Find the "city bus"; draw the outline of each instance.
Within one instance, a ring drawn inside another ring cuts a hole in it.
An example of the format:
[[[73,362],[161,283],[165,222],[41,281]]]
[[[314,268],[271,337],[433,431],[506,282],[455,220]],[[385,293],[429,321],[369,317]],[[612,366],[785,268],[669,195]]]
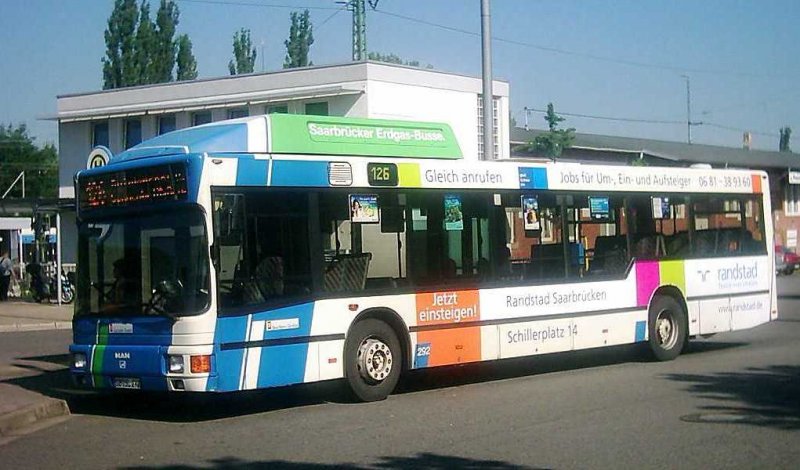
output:
[[[76,174],[78,222],[78,279],[70,370],[80,387],[188,392],[230,392],[344,378],[357,399],[370,402],[388,397],[404,371],[635,343],[649,349],[656,360],[674,360],[692,338],[754,327],[777,318],[768,175],[755,170],[490,161],[465,158],[450,126],[437,123],[274,114],[213,123],[157,136],[113,157],[108,165]]]

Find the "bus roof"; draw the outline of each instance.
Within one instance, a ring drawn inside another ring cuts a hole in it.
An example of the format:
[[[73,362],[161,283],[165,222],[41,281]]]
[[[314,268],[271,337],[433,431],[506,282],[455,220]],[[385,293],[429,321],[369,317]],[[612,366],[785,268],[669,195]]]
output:
[[[373,156],[417,158],[462,159],[461,149],[449,125],[440,123],[283,114],[270,114],[217,122],[175,131],[148,140],[116,156],[114,161],[123,161],[159,155],[187,153],[254,153]]]

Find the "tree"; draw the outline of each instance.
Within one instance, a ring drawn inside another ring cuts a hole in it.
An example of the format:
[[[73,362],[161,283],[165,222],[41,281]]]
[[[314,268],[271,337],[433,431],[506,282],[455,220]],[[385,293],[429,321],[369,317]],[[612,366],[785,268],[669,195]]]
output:
[[[370,60],[403,65],[414,67],[421,67],[421,63],[416,60],[405,60],[393,53],[385,54],[377,52],[368,52],[367,57]],[[426,64],[425,68],[430,69],[435,68],[430,64]]]
[[[155,44],[155,26],[150,18],[150,4],[145,0],[143,0],[139,12],[139,19],[135,39],[133,53],[135,66],[135,70],[132,76],[133,83],[128,83],[128,85],[139,85],[153,83],[151,76],[155,62],[155,57],[151,54]]]
[[[192,80],[197,78],[196,61],[192,51],[192,44],[187,34],[184,34],[179,36],[176,41],[177,45],[177,81]]]
[[[284,41],[285,46],[287,50],[284,63],[283,68],[291,68],[302,67],[312,65],[308,58],[311,45],[314,43],[313,30],[313,26],[310,21],[309,12],[306,8],[302,14],[293,11],[290,16],[291,22],[288,39]]]
[[[16,127],[10,124],[6,126],[0,124],[0,168],[4,168],[0,173],[0,196],[4,194],[23,170],[25,174],[25,198],[40,197],[57,197],[58,191],[58,159],[55,147],[50,143],[39,149],[34,143],[34,138],[29,136],[25,125],[21,124]],[[18,182],[8,193],[7,197],[22,197],[22,185]]]
[[[173,72],[176,62],[176,54],[178,47],[178,41],[174,39],[176,28],[179,22],[179,10],[176,4],[171,0],[161,0],[160,5],[156,17],[154,39],[152,46],[152,69],[150,73],[150,83],[161,83],[173,81]]]
[[[231,75],[250,73],[254,71],[257,54],[255,47],[252,47],[249,29],[243,28],[234,34],[233,45],[234,59],[229,62],[229,70]]]
[[[133,85],[137,82],[134,54],[135,35],[138,11],[136,0],[115,0],[114,7],[108,21],[104,35],[106,46],[106,56],[102,59],[103,67],[103,89],[110,89]]]
[[[788,127],[780,128],[779,152],[791,152],[790,146],[791,128],[787,126]]]
[[[178,48],[178,41],[174,39],[179,18],[179,9],[173,0],[160,0],[155,23],[151,18],[151,11],[149,0],[143,0],[138,8],[135,0],[115,0],[114,8],[108,20],[108,27],[105,31],[106,55],[102,60],[103,66],[104,89],[110,89],[136,85],[172,82]],[[184,57],[186,63],[190,55],[196,79],[196,63],[189,47],[188,51],[189,55]]]
[[[548,124],[549,132],[536,137],[533,142],[529,144],[528,150],[540,153],[554,160],[561,155],[564,149],[568,148],[573,144],[575,128],[562,129],[558,129],[558,125],[566,119],[557,115],[554,111],[553,103],[549,103],[547,107],[547,112],[544,118]]]

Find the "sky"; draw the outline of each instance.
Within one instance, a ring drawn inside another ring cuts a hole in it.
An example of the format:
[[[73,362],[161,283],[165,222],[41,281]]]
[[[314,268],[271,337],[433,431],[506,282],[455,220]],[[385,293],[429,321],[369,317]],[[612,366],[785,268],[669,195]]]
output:
[[[792,147],[800,152],[800,1],[788,0],[491,0],[492,32],[492,65],[494,78],[509,81],[512,118],[522,126],[527,113],[530,128],[546,128],[541,112],[549,102],[567,119],[563,125],[576,128],[577,132],[687,142],[687,77],[690,84],[692,121],[702,123],[692,127],[692,143],[741,147],[743,130],[751,131],[753,148],[777,151],[780,127],[793,127]],[[56,96],[102,89],[103,31],[114,4],[112,0],[0,0],[0,124],[25,123],[38,143],[57,142],[57,123],[42,118],[56,114]],[[282,66],[291,12],[309,8],[315,37],[310,56],[316,65],[343,63],[351,59],[351,14],[333,0],[176,0],[180,10],[179,34],[186,33],[192,40],[200,78],[225,76],[232,53],[233,32],[247,27],[258,50],[257,70],[279,70]],[[376,9],[367,12],[367,44],[370,51],[393,54],[448,72],[481,76],[480,0],[379,0]],[[151,0],[153,14],[160,0]]]

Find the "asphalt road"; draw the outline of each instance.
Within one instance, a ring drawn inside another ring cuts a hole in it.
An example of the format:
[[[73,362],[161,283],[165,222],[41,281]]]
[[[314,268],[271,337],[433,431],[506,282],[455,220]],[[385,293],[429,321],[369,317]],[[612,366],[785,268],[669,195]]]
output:
[[[0,448],[0,468],[142,468],[146,469],[300,467],[352,466],[386,468],[429,467],[651,468],[798,468],[800,460],[800,297],[780,300],[781,320],[753,329],[692,342],[689,351],[671,363],[651,363],[633,346],[442,369],[405,376],[397,393],[383,402],[364,404],[348,403],[338,382],[227,396],[214,396],[186,401],[181,397],[100,396],[70,391],[65,385],[66,374],[59,372],[18,379],[20,385],[69,400],[74,416],[67,421],[23,437]],[[56,332],[19,333],[1,345],[0,350],[25,348],[41,354],[37,360],[59,363],[67,358],[57,354],[68,344],[70,336]],[[800,276],[782,280],[782,291],[800,295]]]

